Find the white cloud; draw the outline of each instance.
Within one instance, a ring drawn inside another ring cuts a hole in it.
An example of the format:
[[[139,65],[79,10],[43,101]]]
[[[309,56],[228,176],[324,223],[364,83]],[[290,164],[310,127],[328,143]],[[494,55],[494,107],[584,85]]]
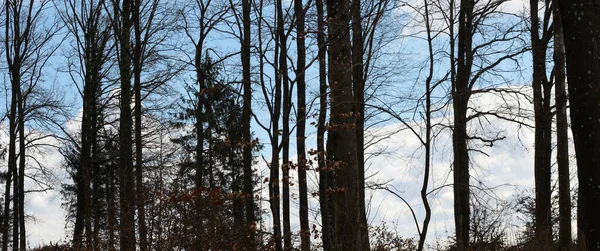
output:
[[[534,188],[533,161],[534,133],[531,129],[490,116],[483,125],[485,129],[499,132],[507,138],[494,143],[493,147],[478,147],[473,141],[470,146],[483,151],[489,156],[474,152],[470,153],[471,165],[471,185],[494,188],[494,194],[503,201],[512,199],[517,190],[521,191]],[[420,196],[422,177],[424,151],[414,135],[407,129],[393,135],[375,147],[394,149],[393,157],[381,155],[371,158],[367,164],[372,168],[369,172],[378,174],[375,178],[383,181],[392,179],[391,183],[405,200],[409,202],[415,211],[421,226],[424,215],[424,211]],[[428,191],[441,188],[430,196],[432,215],[427,244],[434,245],[438,241],[442,241],[454,233],[453,204],[452,186],[444,186],[452,183],[451,162],[452,154],[450,130],[443,130],[435,139],[432,164],[432,173]],[[386,191],[378,190],[374,194],[370,212],[378,212],[372,215],[371,221],[375,224],[382,222],[397,222],[399,234],[407,237],[416,237],[417,233],[412,216],[406,205]],[[508,99],[488,93],[473,98],[472,105],[476,104],[483,110],[508,111],[504,109],[513,106],[519,100],[524,117],[530,115],[532,104],[523,98]],[[472,123],[469,131],[480,133],[484,131]],[[403,125],[389,125],[387,129],[391,132]],[[529,119],[516,117],[520,122],[531,123]],[[531,90],[523,89],[527,93]]]

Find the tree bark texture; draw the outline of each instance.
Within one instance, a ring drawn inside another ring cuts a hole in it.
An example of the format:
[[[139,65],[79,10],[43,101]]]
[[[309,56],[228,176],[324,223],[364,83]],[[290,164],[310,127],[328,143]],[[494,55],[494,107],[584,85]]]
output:
[[[356,120],[354,112],[354,103],[352,77],[352,61],[349,24],[350,20],[350,4],[348,0],[327,0],[329,26],[328,44],[329,48],[329,69],[330,101],[331,113],[329,127],[329,143],[334,144],[330,152],[333,167],[335,171],[335,250],[363,250],[359,224],[360,214],[358,171],[356,128]]]

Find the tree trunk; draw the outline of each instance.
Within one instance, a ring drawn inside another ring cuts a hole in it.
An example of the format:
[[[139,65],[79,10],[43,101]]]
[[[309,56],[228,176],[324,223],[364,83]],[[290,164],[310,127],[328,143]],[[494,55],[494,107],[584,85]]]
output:
[[[317,37],[319,72],[319,111],[317,133],[317,156],[319,171],[319,201],[321,212],[321,224],[322,228],[321,232],[323,247],[323,251],[332,251],[334,246],[333,243],[333,225],[331,219],[331,211],[329,206],[331,199],[329,191],[329,177],[331,173],[327,164],[324,137],[326,131],[327,103],[327,84],[325,30],[324,9],[323,0],[316,0],[318,30]]]
[[[291,164],[289,160],[289,139],[290,135],[289,122],[289,116],[291,109],[291,98],[289,81],[287,81],[287,74],[284,74],[283,81],[283,98],[282,135],[282,175],[283,187],[282,191],[283,211],[283,228],[284,250],[292,250],[290,215],[290,176],[289,171],[291,167]],[[280,69],[287,69],[287,65],[285,64],[280,66]],[[284,56],[283,52],[280,58]]]
[[[14,102],[11,101],[10,110],[8,115],[9,121],[9,156],[8,169],[5,175],[6,181],[5,189],[4,206],[3,216],[2,223],[2,251],[8,251],[9,233],[10,208],[11,196],[11,184],[13,179],[12,176],[12,171],[11,156],[14,157],[15,156],[14,141],[14,131],[15,127],[14,120],[14,116],[16,107]],[[14,101],[14,94],[12,99]]]
[[[352,63],[349,25],[350,21],[349,0],[327,0],[329,18],[329,73],[331,114],[330,118],[329,139],[334,146],[330,152],[335,168],[335,208],[335,233],[337,250],[363,250],[359,224],[360,218],[359,186],[358,177],[357,144],[355,125],[354,104],[352,74],[348,74],[348,69],[352,69]]]
[[[454,170],[453,175],[454,184],[453,188],[454,198],[454,213],[457,250],[469,250],[470,208],[470,203],[469,199],[470,195],[469,182],[470,178],[469,171],[469,162],[467,124],[467,108],[471,93],[470,91],[469,82],[471,75],[471,68],[473,61],[472,49],[473,27],[473,14],[474,2],[470,0],[460,0],[459,14],[457,58],[456,78],[453,82],[452,94],[454,115],[453,120],[454,124],[453,133],[453,166]]]
[[[282,245],[281,241],[282,237],[281,224],[281,206],[280,185],[281,180],[279,176],[280,163],[279,154],[280,150],[279,145],[279,136],[281,133],[279,127],[279,119],[281,115],[282,89],[282,75],[279,68],[280,46],[279,17],[281,1],[277,1],[276,4],[278,9],[275,13],[278,27],[275,34],[274,55],[274,61],[275,91],[273,99],[273,110],[271,116],[272,129],[271,150],[272,157],[271,160],[269,187],[270,195],[269,197],[273,220],[273,228],[276,245],[276,250],[282,250]],[[261,70],[263,66],[262,56],[261,59]],[[262,44],[262,36],[258,39]]]
[[[250,0],[242,0],[242,16],[243,28],[241,52],[241,57],[243,72],[242,80],[243,84],[243,101],[242,122],[243,140],[244,144],[243,149],[243,167],[244,175],[243,189],[246,198],[245,202],[246,210],[246,214],[247,247],[251,250],[255,250],[255,230],[256,224],[255,219],[254,196],[253,185],[252,156],[253,142],[252,144],[250,123],[251,117],[251,101],[252,99],[250,63],[250,51],[251,47],[250,38],[251,38],[250,29],[251,22],[250,17]]]
[[[289,172],[291,165],[290,166],[289,155],[290,131],[289,124],[291,108],[291,93],[288,73],[287,56],[287,37],[284,26],[284,15],[282,3],[282,0],[277,0],[277,31],[279,40],[278,44],[280,49],[279,58],[279,67],[278,69],[281,80],[283,90],[282,99],[282,107],[283,111],[282,118],[282,136],[281,140],[282,148],[282,199],[283,209],[282,213],[283,223],[283,230],[284,250],[292,250],[290,215],[290,195],[289,180],[290,176]]]
[[[6,175],[5,198],[4,202],[3,227],[2,231],[3,235],[2,240],[2,251],[8,251],[9,236],[10,222],[10,205],[11,199],[13,202],[13,208],[14,206],[14,201],[11,196],[11,184],[14,179],[13,173],[16,168],[16,137],[15,133],[16,121],[16,98],[14,92],[12,92],[11,99],[10,107],[10,111],[8,115],[9,123],[9,140],[8,163],[8,169]]]
[[[12,178],[8,178],[7,185],[7,198],[9,198],[6,202],[5,209],[5,235],[3,235],[3,250],[8,250],[9,224],[10,213],[9,208],[10,202],[9,200],[12,199],[13,205],[13,251],[17,245],[15,245],[16,238],[18,241],[18,221],[17,210],[18,206],[17,195],[18,188],[17,169],[16,148],[17,126],[16,117],[17,119],[17,103],[16,92],[13,82],[12,86],[13,92],[12,90],[11,106],[9,116],[9,145],[8,168],[8,172],[7,176],[12,176]],[[13,189],[14,195],[10,198],[10,179],[13,181]]]
[[[554,57],[555,89],[557,145],[557,157],[559,192],[559,250],[566,251],[570,250],[571,240],[571,209],[569,159],[568,123],[566,110],[567,102],[567,98],[565,76],[565,51],[561,17],[558,3],[553,3],[553,23],[554,45]]]
[[[20,89],[17,93],[17,98],[18,102],[17,106],[18,112],[18,120],[19,142],[19,191],[18,195],[19,205],[19,239],[20,243],[19,250],[27,250],[27,245],[26,238],[27,238],[25,226],[24,201],[25,196],[24,183],[26,163],[25,133],[25,115],[24,111],[25,103],[23,95]]]
[[[120,111],[119,130],[120,148],[119,147],[120,156],[119,162],[120,170],[120,250],[127,251],[132,251],[136,249],[135,228],[134,214],[135,210],[134,203],[136,193],[132,193],[134,186],[133,164],[131,159],[133,154],[131,133],[132,125],[131,106],[130,108],[131,96],[131,56],[130,44],[131,14],[132,0],[124,0],[122,6],[120,14],[121,18],[120,36],[118,37],[120,44],[120,53],[119,57],[120,77],[121,84],[120,89]]]
[[[584,249],[597,250],[600,245],[600,216],[597,212],[600,200],[600,160],[597,156],[600,156],[600,124],[600,113],[599,109],[600,101],[600,56],[600,22],[599,16],[600,2],[591,0],[565,0],[559,2],[564,32],[566,55],[567,71],[569,78],[569,91],[572,128],[577,161],[579,184],[579,199],[581,211],[578,210],[578,228],[582,229],[583,237],[582,243]]]
[[[365,168],[364,149],[365,99],[364,95],[365,89],[365,84],[363,60],[364,52],[364,45],[361,10],[361,0],[352,0],[351,8],[352,16],[352,61],[354,98],[355,102],[354,106],[354,114],[356,118],[356,128],[355,128],[357,144],[357,150],[358,176],[359,212],[360,216],[359,223],[359,234],[362,242],[361,247],[365,250],[370,250],[368,230],[368,225],[365,208]]]
[[[13,203],[12,248],[14,251],[19,250],[20,212],[21,208],[20,202],[21,190],[20,168],[17,163],[17,137],[21,140],[19,130],[21,130],[20,123],[22,114],[20,110],[21,88],[21,29],[20,12],[14,2],[6,1],[5,4],[6,17],[5,30],[5,53],[7,61],[11,84],[11,110],[9,116],[9,153],[8,168],[13,178],[13,190],[14,194],[12,198]],[[19,154],[22,154],[19,143]]]
[[[310,250],[310,239],[311,235],[309,226],[308,213],[308,203],[307,174],[307,162],[305,141],[306,113],[306,84],[305,79],[306,57],[305,52],[306,48],[305,43],[305,15],[302,0],[295,0],[294,7],[296,18],[296,27],[297,35],[296,39],[297,51],[296,80],[297,86],[297,125],[296,138],[298,162],[298,175],[300,207],[299,210],[300,230],[301,244],[301,250],[306,251]]]
[[[467,146],[466,117],[466,113],[468,98],[465,97],[468,91],[463,90],[462,92],[456,92],[453,99],[454,115],[454,129],[453,138],[454,160],[454,171],[453,175],[454,181],[454,212],[456,236],[458,250],[468,250],[469,242],[469,220],[470,216],[469,199],[469,159]]]
[[[195,65],[198,84],[197,103],[195,114],[196,124],[196,147],[195,152],[196,156],[195,171],[195,185],[196,193],[198,194],[195,203],[195,207],[197,217],[195,220],[195,233],[196,231],[198,241],[197,245],[200,245],[203,230],[202,221],[203,213],[204,211],[202,203],[202,192],[204,189],[204,143],[205,139],[204,130],[204,125],[206,118],[201,111],[206,103],[204,94],[206,90],[206,77],[202,68],[202,47],[200,44],[196,46]]]
[[[101,211],[103,211],[100,201],[101,179],[102,175],[98,167],[98,131],[99,125],[98,116],[98,91],[100,88],[100,81],[99,72],[97,72],[96,78],[99,82],[94,82],[95,89],[93,93],[93,104],[91,108],[91,120],[90,136],[91,156],[89,161],[90,173],[94,180],[92,185],[91,204],[94,205],[93,227],[91,235],[92,250],[99,250],[99,246],[100,242],[99,237],[99,231],[104,227],[100,225],[101,215]],[[102,66],[98,66],[99,69]]]
[[[425,124],[425,138],[424,142],[425,152],[425,161],[422,187],[420,193],[425,211],[425,216],[423,222],[422,229],[419,238],[418,251],[422,251],[423,250],[428,231],[429,224],[431,219],[431,208],[427,197],[430,172],[431,160],[432,127],[431,122],[431,98],[432,88],[431,83],[434,72],[434,62],[433,39],[431,33],[431,28],[429,6],[427,0],[424,0],[425,20],[429,57],[429,71],[425,85]]]
[[[108,241],[108,250],[112,251],[115,250],[115,241],[116,217],[116,203],[114,199],[116,191],[115,182],[115,176],[113,164],[111,163],[108,167],[108,182],[106,190],[107,190],[106,196],[107,206],[107,214],[108,220],[107,218]]]
[[[546,93],[549,89],[549,85],[546,75],[546,52],[547,44],[539,36],[538,0],[530,0],[531,10],[531,31],[533,66],[533,77],[532,81],[534,101],[535,121],[535,153],[534,162],[535,184],[535,239],[534,244],[537,249],[548,249],[549,245],[552,241],[551,216],[551,183],[550,178],[551,174],[550,170],[551,160],[551,119],[549,103],[549,98]]]
[[[141,77],[143,64],[142,55],[142,36],[140,14],[140,9],[142,8],[140,0],[135,0],[134,3],[132,13],[132,20],[134,27],[135,43],[133,49],[133,63],[135,111],[135,161],[136,165],[135,169],[136,201],[138,216],[139,243],[140,251],[146,251],[148,246],[147,239],[147,235],[145,215],[145,194],[143,182],[143,162],[142,149],[143,145],[142,138],[142,124]]]
[[[90,248],[91,236],[91,224],[90,220],[91,212],[91,201],[90,186],[91,178],[89,166],[90,154],[90,142],[88,138],[90,134],[91,117],[90,110],[91,109],[90,104],[92,101],[91,84],[89,81],[84,87],[82,115],[81,140],[81,144],[80,165],[76,175],[81,177],[80,183],[76,184],[77,190],[81,190],[83,196],[77,198],[78,210],[82,211],[82,217],[76,220],[76,224],[74,236],[74,243],[76,250],[81,250]],[[81,235],[84,229],[85,227],[85,249],[82,245]],[[82,209],[78,209],[80,205]]]

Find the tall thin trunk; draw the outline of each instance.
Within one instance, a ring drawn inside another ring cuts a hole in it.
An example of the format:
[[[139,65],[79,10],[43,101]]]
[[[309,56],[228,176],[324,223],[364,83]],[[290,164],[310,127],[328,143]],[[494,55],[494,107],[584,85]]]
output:
[[[141,80],[141,76],[143,64],[142,57],[142,36],[140,14],[140,9],[142,8],[140,0],[135,0],[133,4],[132,17],[134,28],[135,40],[135,44],[133,48],[133,63],[135,111],[135,161],[136,165],[135,170],[136,197],[136,203],[138,215],[139,245],[141,251],[146,251],[148,247],[147,238],[147,234],[145,214],[145,194],[143,182],[143,162],[142,149],[143,145],[142,138],[142,123]]]
[[[92,183],[91,204],[94,205],[93,216],[93,227],[91,237],[92,250],[99,250],[99,232],[102,227],[100,225],[100,221],[102,208],[100,202],[100,186],[101,182],[100,180],[101,174],[98,167],[98,132],[98,96],[97,92],[94,92],[93,105],[91,111],[92,119],[92,123],[90,132],[91,140],[90,138],[91,153],[91,157],[89,162],[91,177],[95,178],[93,183]],[[96,91],[99,89],[98,87]]]
[[[325,30],[324,9],[323,0],[316,0],[318,32],[317,36],[319,75],[319,111],[317,133],[317,157],[319,170],[319,202],[321,211],[322,241],[324,251],[329,251],[333,250],[333,225],[331,221],[331,211],[329,207],[330,201],[330,195],[328,189],[328,180],[331,173],[326,162],[326,156],[324,136],[326,131],[325,125],[327,114],[327,84]]]
[[[196,147],[195,152],[196,156],[195,175],[195,188],[198,195],[195,203],[195,207],[197,217],[195,220],[195,231],[198,236],[196,236],[198,241],[197,246],[201,240],[203,230],[202,223],[203,211],[202,198],[201,194],[204,188],[204,143],[205,139],[204,128],[204,124],[206,119],[202,111],[205,102],[205,96],[206,86],[205,84],[206,78],[202,64],[202,45],[198,44],[196,47],[195,59],[196,75],[198,83],[197,104],[195,113],[196,125]]]
[[[418,251],[422,251],[423,250],[428,231],[429,223],[431,219],[431,208],[427,197],[428,191],[428,185],[430,172],[431,152],[431,134],[432,130],[431,119],[431,94],[432,90],[431,83],[434,71],[434,63],[433,40],[431,33],[431,29],[429,7],[427,0],[424,0],[425,16],[425,24],[426,28],[429,57],[429,71],[425,85],[425,96],[426,101],[425,108],[426,109],[425,114],[426,123],[425,134],[425,161],[422,187],[420,193],[425,211],[425,217],[423,221],[422,229],[419,238]]]
[[[85,238],[86,247],[90,249],[91,241],[91,196],[90,186],[91,180],[91,173],[90,166],[91,154],[90,143],[88,139],[91,133],[90,122],[90,116],[89,111],[86,112],[84,107],[84,111],[82,117],[82,133],[81,152],[82,150],[81,159],[81,163],[80,170],[83,174],[82,184],[80,184],[83,188],[83,201],[82,205],[84,214],[83,215],[83,219],[85,227]],[[90,95],[87,95],[87,99],[91,99]],[[89,109],[89,105],[85,108]]]
[[[282,135],[282,175],[283,187],[282,191],[283,211],[283,229],[284,249],[288,250],[292,250],[290,215],[290,176],[289,172],[291,165],[289,158],[289,139],[290,135],[289,122],[289,116],[291,109],[291,103],[290,86],[284,73],[283,82],[283,98]],[[287,66],[281,65],[281,69],[287,69]]]
[[[283,230],[284,250],[292,250],[290,217],[290,210],[289,197],[290,199],[289,180],[290,177],[289,172],[290,168],[289,157],[289,141],[290,134],[289,121],[291,109],[291,93],[288,75],[287,56],[287,37],[284,26],[284,16],[282,0],[276,0],[277,22],[277,33],[279,40],[279,46],[280,50],[279,57],[279,66],[278,70],[280,75],[283,90],[282,99],[282,107],[283,111],[282,118],[282,136],[281,140],[282,148],[282,177],[283,187],[282,191],[283,217]]]
[[[14,182],[13,183],[13,189],[14,193],[13,198],[13,234],[12,243],[13,241],[12,247],[13,251],[19,251],[19,245],[19,218],[20,215],[19,210],[19,198],[18,200],[20,186],[19,185],[18,169],[17,162],[15,156],[14,164],[14,168],[12,172]]]
[[[88,235],[91,231],[90,218],[90,213],[91,209],[89,204],[90,202],[90,172],[88,164],[90,157],[90,150],[88,138],[90,129],[90,109],[89,105],[91,100],[89,86],[84,86],[82,119],[81,140],[81,149],[79,169],[76,175],[81,178],[76,184],[78,193],[81,189],[83,196],[77,196],[77,214],[81,211],[83,212],[81,216],[77,216],[73,237],[74,245],[76,250],[83,250],[81,235],[85,228],[85,237],[86,248],[89,248],[90,242],[91,241]]]
[[[107,222],[108,240],[107,245],[108,243],[108,250],[112,251],[115,250],[115,241],[116,217],[115,206],[116,202],[115,202],[113,194],[116,193],[115,180],[115,175],[114,170],[112,162],[108,167],[108,181],[106,185],[107,216]]]
[[[246,234],[246,225],[244,222],[244,210],[241,197],[237,195],[233,200],[233,218],[234,226],[239,227],[235,229],[236,233]],[[239,194],[242,190],[242,186],[239,180],[239,170],[236,168],[233,168],[231,174],[232,183],[231,187],[234,194]],[[228,156],[229,166],[236,167],[235,155],[236,157],[236,146],[232,143]],[[232,124],[236,122],[231,123],[232,118],[231,117],[229,123],[230,127],[228,131],[229,137],[227,137],[231,139],[235,138],[232,125]],[[239,245],[243,245],[245,243],[236,242],[235,244]],[[239,232],[241,228],[243,231]],[[241,240],[245,241],[242,237]],[[237,238],[236,241],[240,241]]]
[[[354,113],[356,117],[356,126],[355,130],[357,143],[358,185],[359,215],[360,213],[359,226],[360,236],[362,243],[360,247],[364,250],[370,250],[368,231],[368,224],[366,216],[365,191],[365,180],[364,137],[365,111],[365,84],[363,60],[364,52],[364,42],[362,25],[361,4],[361,0],[352,0],[351,8],[352,18],[352,61],[354,98],[355,102]]]
[[[5,203],[3,223],[3,237],[2,250],[7,251],[8,249],[9,238],[10,202],[13,201],[13,211],[16,207],[16,197],[17,189],[13,190],[15,194],[11,199],[10,193],[11,185],[11,181],[14,181],[14,188],[17,188],[17,182],[15,173],[17,168],[16,161],[16,111],[17,107],[16,102],[16,94],[14,90],[15,86],[14,82],[11,81],[11,96],[10,111],[8,115],[9,123],[9,140],[8,163],[7,182],[5,192]],[[6,37],[8,37],[9,31],[9,16],[7,15],[5,27]],[[7,38],[5,41],[5,50],[10,50]],[[5,1],[5,9],[8,10],[9,5],[9,1]],[[16,236],[15,232],[15,228],[18,229],[18,225],[12,225],[17,227],[13,227],[13,236]],[[8,62],[11,62],[8,56],[10,54],[6,54]],[[12,77],[12,69],[9,69],[11,72]]]
[[[15,121],[16,109],[16,102],[13,101],[16,100],[14,92],[13,91],[11,98],[10,111],[8,115],[9,123],[9,141],[8,164],[8,170],[6,174],[6,180],[4,206],[2,237],[2,251],[8,251],[9,238],[10,203],[12,199],[14,206],[14,200],[11,196],[11,184],[14,179],[13,173],[13,169],[16,169],[16,160],[15,158],[16,154],[15,129],[16,125]]]
[[[243,149],[243,165],[244,175],[243,190],[245,194],[246,212],[246,228],[248,241],[246,246],[251,250],[255,250],[255,212],[253,184],[252,159],[253,140],[251,138],[251,130],[250,126],[251,114],[251,107],[252,93],[250,65],[250,49],[251,45],[250,41],[251,35],[250,4],[250,0],[242,0],[242,16],[243,28],[241,52],[241,56],[243,75],[242,79],[243,87],[242,131],[244,144]]]
[[[279,127],[279,119],[281,115],[282,89],[282,74],[280,74],[279,61],[280,53],[279,49],[280,33],[276,31],[275,35],[274,56],[273,65],[274,63],[275,87],[275,91],[273,99],[273,107],[271,117],[272,130],[271,147],[271,159],[270,172],[269,189],[270,193],[269,197],[273,220],[273,224],[276,246],[276,250],[282,250],[281,213],[280,180],[279,173],[280,165],[279,152],[280,154],[279,141],[280,130]],[[259,41],[262,46],[262,35],[259,31]],[[261,57],[260,66],[263,70],[263,57]],[[275,15],[277,20],[278,20],[279,11],[275,11]],[[263,74],[261,74],[261,84],[264,84]],[[278,9],[281,1],[276,2]],[[262,14],[262,7],[261,9],[261,16]]]
[[[90,163],[91,159],[91,135],[93,133],[91,126],[93,122],[92,117],[92,106],[95,106],[95,101],[94,97],[95,87],[92,82],[91,64],[93,59],[91,55],[96,48],[84,48],[87,50],[84,53],[86,70],[85,75],[85,81],[83,89],[83,100],[81,132],[81,142],[80,165],[78,172],[81,172],[82,179],[80,181],[77,185],[82,187],[83,197],[81,202],[78,201],[82,207],[83,215],[82,219],[85,230],[85,238],[86,248],[89,249],[91,242],[91,195],[90,191],[91,177]],[[95,43],[94,38],[91,31],[87,31],[84,40],[90,45]],[[85,247],[80,246],[81,238],[76,238],[74,233],[74,239],[77,250],[84,248]]]
[[[457,59],[456,60],[457,66],[455,78],[453,82],[452,95],[454,116],[453,117],[454,126],[453,131],[453,150],[454,156],[453,166],[454,170],[453,175],[454,184],[453,188],[454,196],[454,213],[457,250],[469,250],[469,235],[470,203],[469,198],[470,194],[469,185],[469,158],[467,141],[468,137],[467,130],[467,108],[471,93],[470,94],[469,82],[471,75],[471,69],[473,61],[472,49],[473,29],[473,16],[474,2],[470,0],[460,0],[458,27]]]
[[[4,228],[5,226],[3,237],[3,251],[8,250],[9,236],[10,202],[12,199],[13,204],[13,236],[18,236],[18,224],[14,223],[15,220],[16,210],[18,204],[16,197],[18,182],[16,175],[17,166],[16,159],[16,121],[16,112],[17,108],[16,99],[16,94],[13,90],[12,94],[9,117],[9,137],[8,168],[6,188],[4,217]],[[12,179],[14,195],[10,197],[11,181]],[[13,248],[14,246],[14,238],[13,239]]]
[[[568,85],[570,104],[570,112],[577,163],[579,184],[578,213],[578,227],[582,232],[582,242],[583,249],[596,250],[600,247],[600,216],[597,212],[600,200],[600,157],[600,144],[600,127],[598,123],[600,116],[599,106],[600,98],[600,72],[600,24],[599,14],[600,2],[591,0],[565,0],[559,2],[564,32],[567,70],[569,81]]]
[[[23,94],[20,89],[17,93],[17,98],[18,102],[17,106],[18,112],[18,120],[19,142],[19,191],[18,195],[19,205],[19,239],[20,243],[19,250],[27,250],[27,246],[26,237],[27,239],[25,224],[24,203],[25,199],[24,180],[25,176],[26,160],[25,135],[25,118],[24,109],[25,103]]]
[[[299,211],[301,246],[301,250],[306,251],[310,250],[310,239],[311,235],[309,226],[308,213],[308,193],[306,176],[307,164],[305,140],[306,114],[306,93],[305,70],[306,65],[305,44],[305,15],[302,0],[295,0],[294,5],[296,20],[296,27],[297,35],[296,39],[297,53],[296,78],[297,88],[297,125],[296,138],[298,162],[298,174],[300,207]]]
[[[132,152],[132,139],[131,135],[132,123],[131,109],[130,105],[131,99],[131,56],[130,44],[131,14],[132,0],[123,0],[120,14],[121,18],[121,23],[119,39],[120,45],[119,65],[120,69],[120,79],[121,83],[120,90],[120,118],[119,123],[120,157],[119,161],[120,171],[120,249],[126,251],[132,251],[136,249],[135,229],[135,223],[134,219],[135,209],[134,202],[136,193],[132,193],[134,187],[132,183],[135,181],[133,173]]]
[[[538,0],[530,0],[531,10],[531,31],[533,66],[533,77],[532,81],[534,101],[535,121],[535,155],[534,163],[535,185],[535,247],[538,249],[548,249],[549,245],[552,241],[551,216],[551,183],[550,179],[551,151],[551,119],[548,94],[549,85],[546,75],[546,52],[547,44],[540,38],[539,33]]]
[[[10,214],[11,188],[12,178],[10,166],[5,176],[6,180],[5,190],[4,203],[3,217],[2,222],[2,251],[8,251],[8,246],[9,228],[10,230],[9,224]],[[14,129],[14,125],[11,120],[11,115],[9,115],[9,132],[13,133]],[[11,111],[13,105],[11,101]],[[9,151],[9,157],[11,154],[9,149]]]
[[[13,190],[14,194],[12,198],[13,205],[12,248],[15,251],[19,249],[20,211],[21,208],[20,203],[20,179],[18,170],[17,159],[16,143],[18,135],[17,134],[20,129],[19,108],[21,81],[21,48],[20,13],[15,5],[17,4],[9,1],[5,1],[6,20],[5,27],[5,53],[9,68],[11,87],[11,110],[9,116],[10,129],[9,142],[9,171],[13,178]]]
[[[570,186],[568,132],[568,124],[566,110],[567,102],[567,98],[565,76],[565,51],[561,16],[560,15],[559,4],[553,3],[553,23],[554,45],[554,62],[555,84],[557,147],[557,161],[558,171],[559,193],[559,250],[566,251],[570,250],[571,240],[571,207]]]

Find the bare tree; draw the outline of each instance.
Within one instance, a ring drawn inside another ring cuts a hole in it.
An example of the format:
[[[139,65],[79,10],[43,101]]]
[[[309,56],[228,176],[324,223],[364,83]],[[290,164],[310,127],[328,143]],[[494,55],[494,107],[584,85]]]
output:
[[[149,107],[143,103],[151,96],[156,94],[160,90],[179,72],[180,66],[168,63],[168,56],[161,52],[164,47],[173,23],[169,13],[170,6],[159,0],[134,0],[132,7],[133,40],[132,45],[132,66],[134,98],[135,176],[136,203],[140,251],[147,250],[149,246],[148,239],[145,207],[147,202],[143,176],[144,162],[143,154],[144,143],[142,123]]]
[[[51,1],[37,1],[5,1],[4,7],[5,15],[5,22],[4,51],[8,67],[11,91],[11,101],[9,115],[9,154],[8,161],[9,171],[12,175],[13,193],[12,200],[13,204],[12,245],[12,250],[27,250],[27,235],[25,227],[25,178],[25,171],[28,163],[26,159],[31,157],[26,152],[28,141],[33,140],[27,131],[26,124],[30,119],[33,113],[45,108],[52,107],[57,104],[45,104],[36,102],[36,98],[41,101],[46,100],[50,101],[50,95],[45,98],[38,96],[44,92],[40,90],[43,82],[44,68],[47,64],[50,57],[55,51],[57,47],[52,44],[54,36],[58,30],[58,24],[51,19],[46,19],[45,12]],[[3,250],[8,250],[9,201],[5,200],[5,213],[3,223]],[[10,193],[7,189],[5,199],[9,198]],[[7,181],[7,188],[10,188],[11,181]]]
[[[197,86],[196,92],[195,115],[196,144],[195,155],[196,159],[195,176],[195,189],[199,194],[206,186],[205,181],[205,174],[208,173],[209,179],[208,185],[213,187],[213,173],[212,169],[206,170],[206,166],[212,167],[211,160],[205,161],[204,146],[206,140],[205,133],[205,126],[212,113],[212,109],[207,97],[210,89],[207,84],[211,77],[206,71],[219,62],[209,62],[208,58],[207,38],[217,27],[222,22],[230,7],[226,2],[205,1],[192,1],[185,5],[181,13],[182,27],[186,36],[193,46],[193,52],[191,66],[194,70]],[[196,202],[196,209],[197,218],[195,221],[195,232],[199,235],[196,239],[196,245],[201,246],[204,233],[202,221],[204,206],[200,195]]]
[[[469,135],[468,130],[469,121],[476,120],[489,116],[504,117],[495,112],[480,111],[468,106],[472,95],[486,93],[496,88],[482,88],[476,89],[479,82],[484,80],[488,75],[502,75],[493,73],[504,62],[513,60],[526,51],[521,36],[520,23],[506,22],[511,19],[511,15],[506,15],[507,19],[500,25],[492,25],[491,22],[498,22],[496,14],[501,13],[499,9],[505,1],[501,0],[482,1],[478,2],[467,0],[461,0],[458,9],[459,14],[457,19],[454,11],[446,11],[445,7],[454,10],[456,4],[454,0],[450,0],[448,6],[438,5],[447,26],[450,46],[449,56],[451,68],[450,72],[451,92],[453,111],[452,139],[453,149],[454,213],[457,248],[463,250],[469,250],[469,221],[470,217],[469,192],[470,175],[469,171],[470,163],[469,152],[478,150],[469,147],[469,142],[476,140],[480,141],[488,145],[504,137],[491,137],[493,138]],[[458,22],[458,31],[454,26],[454,22]]]
[[[94,204],[98,195],[98,182],[94,182],[94,190],[91,186],[92,173],[98,173],[98,136],[100,112],[100,99],[102,88],[102,82],[105,78],[110,46],[110,27],[106,21],[106,15],[104,11],[104,1],[91,1],[81,2],[69,0],[59,5],[56,0],[54,5],[64,7],[63,11],[58,12],[74,42],[76,53],[74,62],[69,63],[69,74],[76,84],[81,80],[82,87],[76,86],[81,90],[81,97],[83,101],[80,150],[80,173],[82,182],[80,191],[77,195],[78,206],[73,239],[75,250],[98,249],[98,233],[97,218],[92,223],[92,208],[97,211],[101,205]],[[85,236],[85,247],[83,243],[83,236]]]

